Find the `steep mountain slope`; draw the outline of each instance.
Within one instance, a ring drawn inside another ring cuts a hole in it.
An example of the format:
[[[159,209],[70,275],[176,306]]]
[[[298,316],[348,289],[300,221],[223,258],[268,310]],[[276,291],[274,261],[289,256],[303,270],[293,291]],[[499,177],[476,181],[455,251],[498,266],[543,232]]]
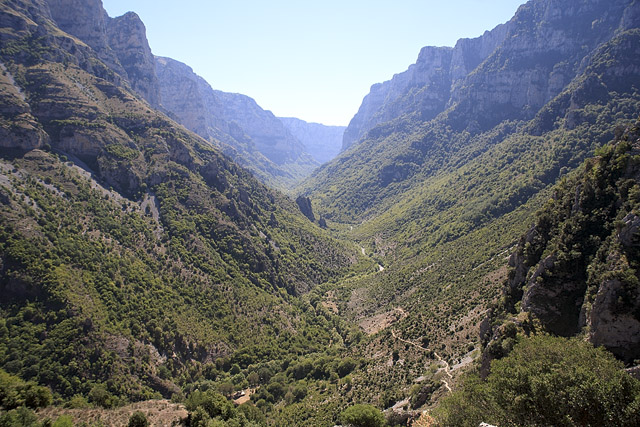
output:
[[[280,117],[280,119],[288,130],[299,140],[303,143],[306,149],[315,159],[320,164],[325,163],[337,156],[341,149],[343,134],[346,127],[340,126],[328,126],[317,123],[311,123],[295,118],[286,118]]]
[[[263,181],[279,187],[290,188],[297,182],[308,175],[319,165],[307,152],[301,142],[289,132],[273,114],[260,108],[254,100],[241,94],[234,94],[213,90],[209,84],[186,65],[172,59],[157,57],[156,62],[156,70],[160,83],[163,107],[172,113],[181,123],[207,140],[217,140],[225,143],[221,147],[225,153],[244,166],[255,172]]]
[[[618,129],[615,141],[597,150],[596,157],[589,159],[576,171],[554,186],[551,197],[535,215],[535,223],[521,238],[510,258],[508,279],[504,281],[503,295],[484,321],[481,329],[483,349],[482,365],[480,371],[467,374],[459,388],[441,402],[436,414],[439,425],[477,425],[483,421],[498,425],[514,423],[521,425],[637,425],[638,415],[636,403],[640,398],[640,381],[632,376],[638,367],[624,371],[622,362],[614,359],[613,354],[628,363],[637,363],[640,321],[637,268],[640,257],[638,250],[638,206],[640,190],[640,122],[636,121],[623,132]]]
[[[51,387],[56,397],[68,399],[78,393],[106,407],[127,400],[181,394],[199,380],[227,377],[232,362],[245,368],[251,363],[294,359],[339,341],[348,330],[328,326],[326,317],[295,296],[306,292],[358,262],[358,251],[332,239],[305,218],[292,200],[266,187],[203,140],[152,108],[131,91],[125,66],[102,43],[108,35],[105,26],[88,24],[73,35],[64,32],[53,22],[69,4],[39,0],[18,0],[0,4],[2,78],[2,158],[0,162],[0,313],[0,361],[4,370]],[[104,12],[99,2],[79,9],[99,21]],[[101,57],[115,63],[106,66]]]
[[[224,153],[254,172],[261,181],[281,189],[290,189],[319,165],[306,151],[303,144],[292,135],[273,114],[260,108],[251,98],[238,94],[228,94],[213,90],[208,83],[198,76],[186,65],[167,58],[154,58],[146,37],[146,29],[138,16],[133,11],[116,18],[110,18],[102,8],[100,1],[82,2],[71,0],[56,0],[52,5],[52,18],[63,31],[77,37],[93,49],[99,59],[124,80],[123,84],[129,85],[135,94],[139,95],[153,107],[164,109],[186,127],[222,149]]]
[[[106,26],[109,45],[114,51],[126,73],[126,78],[130,83],[134,91],[140,94],[154,108],[160,107],[160,91],[159,82],[155,72],[155,59],[152,53],[146,37],[146,28],[136,13],[129,12],[119,17],[107,19]]]
[[[565,336],[572,336],[584,331],[588,339],[596,346],[603,346],[627,362],[634,362],[640,347],[640,318],[637,274],[640,257],[638,250],[638,216],[640,181],[640,121],[618,136],[617,143],[598,149],[596,158],[589,159],[576,175],[563,180],[554,188],[553,196],[536,215],[535,223],[521,238],[509,262],[511,270],[503,291],[505,297],[492,315],[483,334],[486,348],[485,362],[504,353],[504,341],[514,337],[506,333],[508,322],[517,325],[536,324],[546,331]],[[521,317],[515,321],[514,315]]]

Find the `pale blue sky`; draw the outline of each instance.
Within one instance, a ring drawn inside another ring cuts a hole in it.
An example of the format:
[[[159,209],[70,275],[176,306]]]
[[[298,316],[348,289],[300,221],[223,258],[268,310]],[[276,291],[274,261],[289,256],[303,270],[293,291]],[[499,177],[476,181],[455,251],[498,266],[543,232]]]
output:
[[[133,9],[146,25],[148,38],[154,54],[173,58],[186,63],[209,82],[214,89],[245,94],[255,99],[261,107],[279,116],[293,116],[309,121],[333,125],[347,125],[372,85],[389,79],[415,62],[421,46],[453,46],[458,38],[476,37],[511,18],[523,0],[325,0],[321,1],[289,0],[102,0],[105,8],[112,18]]]

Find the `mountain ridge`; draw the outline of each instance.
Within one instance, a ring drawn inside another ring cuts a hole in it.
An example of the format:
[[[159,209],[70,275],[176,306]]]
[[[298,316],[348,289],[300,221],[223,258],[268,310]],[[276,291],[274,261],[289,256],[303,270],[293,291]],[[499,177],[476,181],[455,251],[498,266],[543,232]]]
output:
[[[156,57],[156,71],[159,78],[164,107],[188,128],[208,140],[213,139],[224,143],[221,147],[231,157],[256,173],[262,180],[280,188],[290,188],[299,180],[311,172],[318,164],[306,152],[301,142],[293,136],[271,112],[263,110],[253,99],[245,95],[227,93],[215,90],[202,78],[194,73],[190,67],[173,59]]]

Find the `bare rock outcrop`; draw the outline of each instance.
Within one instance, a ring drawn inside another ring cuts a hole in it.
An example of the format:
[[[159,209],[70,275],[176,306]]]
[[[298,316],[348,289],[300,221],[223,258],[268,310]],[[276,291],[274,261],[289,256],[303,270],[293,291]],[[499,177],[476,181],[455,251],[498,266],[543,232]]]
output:
[[[522,5],[511,20],[476,38],[459,40],[453,48],[428,46],[422,49],[416,63],[390,80],[373,86],[344,133],[342,150],[346,150],[362,138],[376,126],[411,113],[422,121],[428,121],[443,113],[448,124],[455,129],[476,132],[488,129],[505,120],[529,120],[547,103],[563,91],[571,81],[589,65],[589,56],[598,45],[623,30],[636,27],[640,18],[638,3],[627,0],[593,0],[577,2],[570,0],[535,0]]]
[[[44,131],[41,126],[33,116],[29,105],[25,100],[23,95],[4,66],[0,64],[0,103],[0,148],[15,148],[27,150],[38,148],[49,142],[49,136]]]
[[[76,37],[93,49],[96,53],[100,60],[104,62],[107,66],[121,76],[126,76],[126,73],[119,61],[116,54],[109,45],[107,34],[107,22],[109,18],[102,5],[102,0],[47,0],[52,18],[60,29]]]
[[[156,108],[160,106],[160,91],[155,66],[155,60],[146,37],[146,28],[138,15],[131,11],[117,18],[108,18],[106,27],[108,42],[111,48],[116,54],[120,63],[126,72],[126,76],[133,89],[143,97],[152,106]]]

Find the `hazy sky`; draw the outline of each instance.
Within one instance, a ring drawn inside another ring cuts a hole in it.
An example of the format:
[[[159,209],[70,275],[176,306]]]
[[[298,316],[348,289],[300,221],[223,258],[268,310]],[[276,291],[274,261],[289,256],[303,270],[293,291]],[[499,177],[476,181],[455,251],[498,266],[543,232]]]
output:
[[[173,58],[189,65],[215,89],[246,94],[255,99],[261,107],[279,116],[293,116],[309,121],[333,125],[347,125],[372,84],[388,80],[395,74],[406,70],[417,58],[420,48],[427,45],[453,46],[458,38],[476,37],[511,18],[523,0],[277,0],[102,0],[110,16],[115,17],[133,9],[146,25],[148,38],[154,54]]]

